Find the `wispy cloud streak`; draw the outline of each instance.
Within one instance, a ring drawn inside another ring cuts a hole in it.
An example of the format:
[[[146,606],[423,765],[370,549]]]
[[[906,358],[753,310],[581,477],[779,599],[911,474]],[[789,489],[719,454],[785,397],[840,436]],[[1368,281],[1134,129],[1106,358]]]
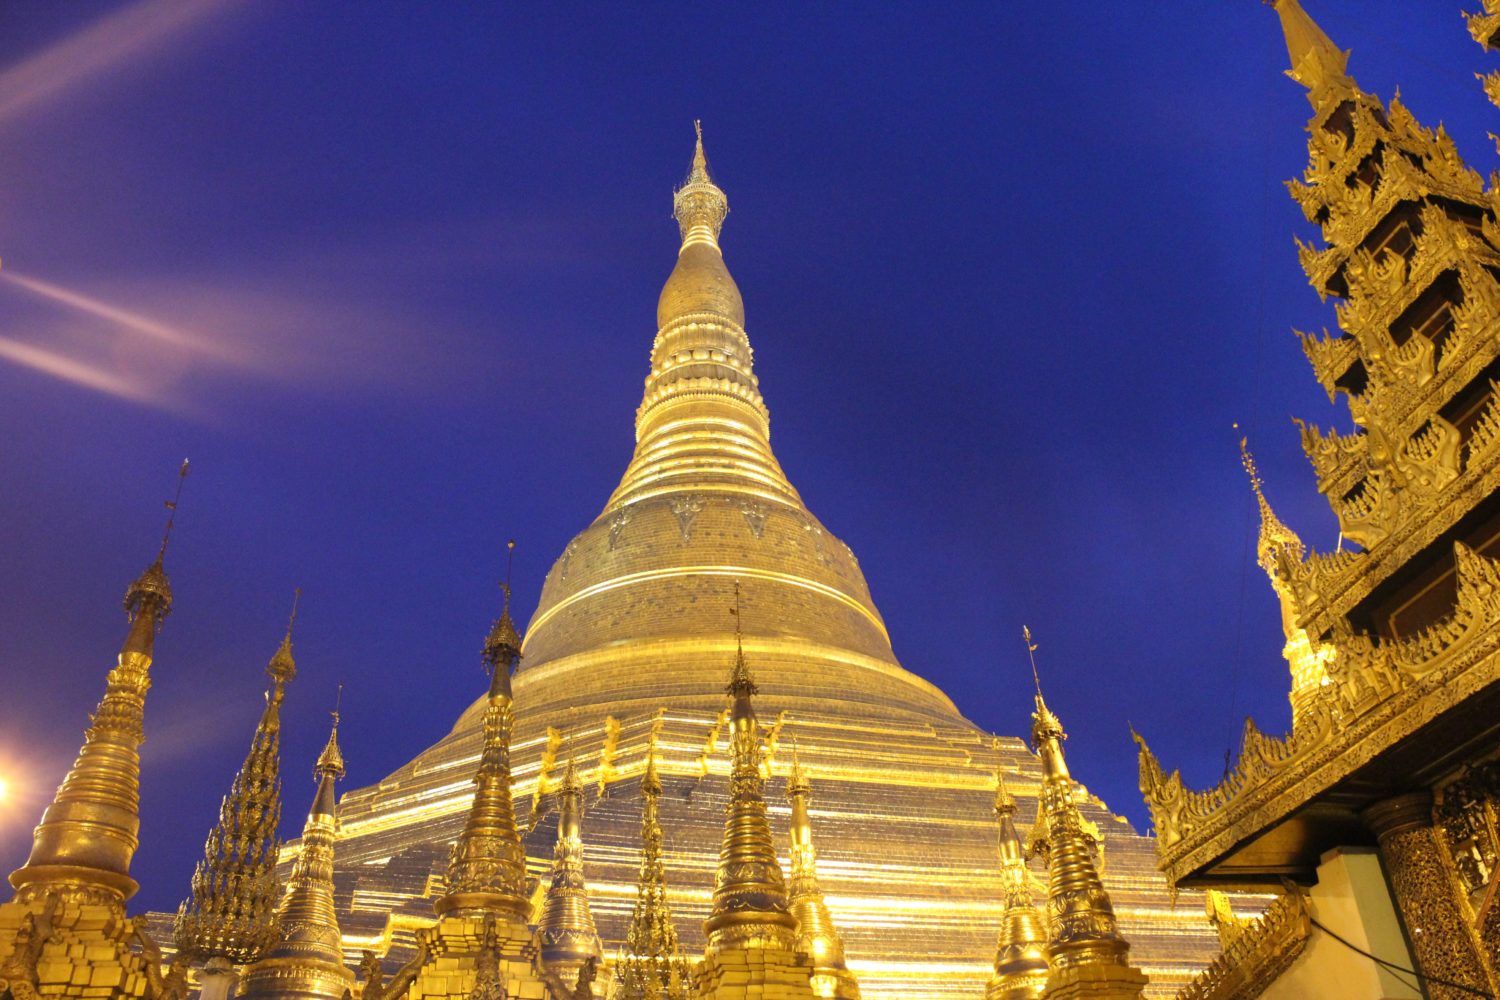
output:
[[[83,361],[43,348],[0,336],[0,358],[81,386],[125,399],[152,404],[159,402],[133,381]]]
[[[96,21],[12,66],[0,71],[0,125],[86,81],[133,60],[152,54],[179,32],[237,4],[239,0],[145,0]]]

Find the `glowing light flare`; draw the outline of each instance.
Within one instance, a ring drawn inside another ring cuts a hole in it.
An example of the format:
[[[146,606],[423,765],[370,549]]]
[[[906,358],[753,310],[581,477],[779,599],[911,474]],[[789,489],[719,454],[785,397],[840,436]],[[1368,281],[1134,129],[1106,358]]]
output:
[[[19,116],[87,80],[119,68],[123,64],[161,50],[167,42],[183,30],[206,19],[210,15],[238,6],[237,0],[145,0],[93,22],[0,73],[0,123]]]

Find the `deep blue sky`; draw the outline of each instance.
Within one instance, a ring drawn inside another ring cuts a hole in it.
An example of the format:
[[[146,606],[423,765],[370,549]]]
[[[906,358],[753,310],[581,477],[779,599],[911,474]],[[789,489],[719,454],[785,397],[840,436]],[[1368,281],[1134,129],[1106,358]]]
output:
[[[945,688],[976,723],[1009,734],[1026,729],[1030,680],[1018,632],[1028,622],[1078,777],[1144,829],[1128,720],[1197,784],[1213,783],[1246,712],[1277,732],[1289,719],[1276,602],[1252,558],[1255,523],[1231,423],[1248,428],[1280,514],[1318,548],[1336,535],[1288,416],[1338,422],[1289,331],[1333,322],[1298,270],[1291,235],[1307,230],[1281,183],[1303,169],[1306,101],[1290,79],[1274,13],[1257,2],[831,6],[248,4],[210,0],[167,6],[26,1],[0,6],[0,305],[0,520],[5,578],[0,604],[0,770],[13,792],[0,806],[0,870],[23,862],[31,828],[75,751],[123,632],[119,595],[152,556],[178,460],[194,459],[169,564],[178,604],[161,637],[147,716],[139,906],[174,908],[247,739],[294,585],[305,588],[286,730],[287,833],[298,829],[336,683],[344,680],[349,787],[374,781],[438,738],[484,685],[476,652],[494,611],[505,538],[518,536],[517,601],[528,615],[546,567],[601,506],[627,461],[659,289],[677,250],[669,196],[687,169],[694,118],[703,118],[712,167],[732,203],[723,246],[741,288],[779,458],[815,513],[857,552],[904,664]],[[1446,120],[1472,165],[1488,173],[1499,121],[1471,74],[1490,67],[1450,3],[1308,0],[1365,87],[1387,98],[1398,83],[1425,124]]]

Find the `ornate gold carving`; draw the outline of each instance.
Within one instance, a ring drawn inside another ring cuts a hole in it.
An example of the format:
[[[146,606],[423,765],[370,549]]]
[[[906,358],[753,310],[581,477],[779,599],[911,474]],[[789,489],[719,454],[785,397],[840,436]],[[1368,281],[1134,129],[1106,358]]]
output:
[[[191,897],[181,905],[174,925],[174,940],[179,952],[201,963],[219,959],[231,965],[243,965],[256,959],[280,935],[275,914],[281,891],[274,871],[281,844],[277,832],[281,814],[280,745],[280,710],[287,683],[297,675],[290,642],[296,614],[295,600],[285,636],[265,670],[272,681],[248,754],[221,805],[219,821],[208,834],[204,857],[193,874]]]
[[[1434,1000],[1454,1000],[1473,996],[1476,991],[1494,993],[1498,987],[1480,952],[1478,935],[1466,913],[1467,905],[1454,891],[1453,881],[1444,863],[1431,821],[1433,796],[1424,791],[1398,796],[1373,805],[1361,815],[1379,838],[1382,860],[1420,967],[1429,970],[1441,970],[1442,978],[1455,986],[1428,980],[1427,987]]]
[[[667,898],[663,852],[664,836],[658,819],[659,800],[662,788],[656,765],[656,746],[660,720],[659,716],[647,749],[647,764],[641,782],[643,808],[641,825],[642,855],[635,902],[623,952],[615,966],[615,987],[612,995],[619,1000],[686,1000],[690,993],[691,971],[681,953]]]
[[[1177,993],[1176,1000],[1254,1000],[1288,968],[1304,949],[1311,933],[1310,914],[1305,897],[1296,886],[1286,885],[1284,892],[1255,920],[1236,918],[1223,894],[1211,890],[1207,893],[1211,920],[1219,931],[1224,950],[1222,954],[1187,987]]]
[[[581,834],[581,822],[583,814],[583,786],[574,761],[570,758],[557,793],[559,821],[552,873],[537,926],[542,960],[549,969],[561,975],[576,976],[585,962],[596,961],[602,957],[601,945],[591,909],[583,868],[583,844]]]
[[[1166,773],[1139,734],[1141,787],[1157,830],[1159,864],[1174,882],[1253,830],[1262,829],[1461,698],[1500,677],[1500,568],[1500,564],[1456,543],[1457,603],[1453,614],[1410,637],[1378,643],[1346,629],[1334,631],[1329,643],[1335,651],[1326,664],[1330,682],[1310,703],[1302,720],[1289,736],[1278,739],[1265,735],[1248,719],[1237,764],[1219,785],[1202,793],[1186,790],[1178,772]]]
[[[847,967],[843,941],[836,928],[817,877],[816,853],[808,807],[812,792],[811,782],[802,769],[797,746],[794,741],[791,771],[787,780],[786,794],[791,810],[789,834],[790,854],[789,906],[797,924],[795,948],[812,960],[814,970],[811,980],[812,991],[817,997],[859,1000],[861,994],[857,980]]]

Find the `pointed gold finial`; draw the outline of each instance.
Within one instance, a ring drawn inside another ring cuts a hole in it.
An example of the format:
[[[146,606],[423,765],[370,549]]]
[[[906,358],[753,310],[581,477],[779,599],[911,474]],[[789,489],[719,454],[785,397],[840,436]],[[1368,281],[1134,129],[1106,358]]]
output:
[[[183,461],[162,544],[153,563],[127,590],[124,603],[130,627],[106,681],[106,690],[91,719],[82,749],[35,829],[32,850],[25,865],[10,875],[19,903],[45,898],[52,892],[91,888],[120,908],[139,888],[128,872],[139,842],[139,748],[144,739],[144,700],[149,689],[155,634],[172,606],[172,592],[162,564],[188,465]]]
[[[1279,15],[1291,64],[1286,74],[1310,90],[1309,99],[1316,106],[1321,104],[1321,92],[1331,90],[1353,90],[1354,84],[1347,74],[1348,52],[1340,50],[1323,30],[1305,11],[1297,0],[1265,0]]]
[[[842,939],[834,923],[817,876],[815,847],[809,808],[812,790],[810,782],[802,771],[797,740],[793,734],[792,767],[785,792],[791,811],[789,827],[790,871],[788,882],[788,907],[796,921],[795,949],[811,958],[813,966],[811,985],[815,996],[840,1000],[860,1000],[859,984],[848,968]]]
[[[503,595],[503,605],[501,615],[495,622],[484,643],[484,662],[498,683],[503,675],[504,687],[509,688],[509,676],[521,654],[522,639],[510,615],[511,577],[516,542],[512,539],[507,542],[507,556],[506,579],[500,584]]]
[[[1241,460],[1256,499],[1261,524],[1257,547],[1258,561],[1267,572],[1276,575],[1276,565],[1275,552],[1282,547],[1294,549],[1294,560],[1300,562],[1304,550],[1300,538],[1275,515],[1263,491],[1263,480],[1248,445],[1247,437],[1241,436],[1239,443]]]
[[[732,759],[730,775],[730,796],[711,913],[704,925],[708,955],[743,947],[752,939],[790,949],[794,942],[797,920],[789,913],[785,882],[768,825],[760,765],[762,753],[758,723],[753,706],[753,696],[758,693],[743,652],[738,585],[736,581],[734,614],[736,622],[737,652],[727,693],[733,698],[730,714]]]
[[[337,689],[335,709],[330,712],[332,720],[330,735],[326,744],[315,765],[314,774],[321,779],[326,776],[339,780],[345,776],[345,764],[337,739],[341,715],[340,710],[343,684],[339,683]]]
[[[686,183],[674,192],[674,218],[678,221],[683,242],[682,249],[700,243],[718,248],[717,240],[728,212],[727,196],[711,179],[703,144],[701,122],[694,120],[696,138],[694,154]]]
[[[1062,744],[1067,737],[1058,718],[1048,709],[1038,688],[1032,728],[1033,749],[1041,760],[1043,778],[1038,819],[1032,834],[1033,850],[1046,858],[1049,870],[1050,934],[1048,948],[1051,973],[1047,989],[1060,995],[1071,995],[1080,984],[1088,983],[1089,995],[1112,1000],[1137,1000],[1148,980],[1127,962],[1129,944],[1120,933],[1110,898],[1099,877],[1091,854],[1095,838],[1085,825],[1075,800],[1075,787],[1065,761]],[[1031,647],[1029,630],[1023,630]]]
[[[354,974],[345,967],[334,897],[333,880],[338,823],[335,782],[345,774],[344,760],[337,743],[342,688],[340,684],[329,740],[314,766],[317,787],[278,913],[280,933],[261,958],[247,968],[237,996],[243,1000],[280,1000],[288,995],[309,1000],[340,1000],[351,995],[355,984]]]
[[[253,736],[249,752],[222,801],[218,823],[209,832],[203,856],[192,877],[190,898],[181,904],[174,925],[174,940],[179,951],[204,964],[206,976],[223,976],[228,966],[244,965],[258,958],[279,936],[276,910],[281,891],[274,871],[281,844],[277,832],[281,812],[280,747],[280,711],[286,683],[296,676],[290,650],[291,622],[285,638],[266,670],[272,682],[265,694],[265,707]],[[291,619],[295,622],[295,597]]]
[[[529,921],[531,909],[523,849],[516,820],[511,786],[510,743],[515,714],[509,676],[520,655],[521,641],[508,614],[510,587],[508,582],[502,586],[507,603],[484,645],[484,659],[491,672],[491,684],[484,716],[482,750],[474,781],[474,796],[464,828],[451,850],[447,878],[447,892],[433,903],[438,917],[480,915],[524,924]],[[513,541],[506,547],[513,552]]]
[[[284,637],[281,643],[266,668],[268,674],[276,683],[275,691],[278,701],[280,694],[280,687],[296,677],[296,669],[292,651],[292,639],[301,592],[300,587],[294,589],[294,599]]]
[[[538,928],[543,964],[566,980],[576,976],[586,963],[603,961],[602,947],[592,912],[584,873],[581,828],[583,813],[583,786],[573,757],[569,755],[563,779],[557,794],[559,821],[552,873],[544,898]]]
[[[994,807],[998,830],[997,848],[1004,905],[992,974],[986,990],[986,1000],[1039,1000],[1045,992],[1048,968],[1045,923],[1034,901],[1033,878],[1026,864],[1024,850],[1013,820],[1018,805],[1005,783],[1003,758],[996,739],[996,792]]]

